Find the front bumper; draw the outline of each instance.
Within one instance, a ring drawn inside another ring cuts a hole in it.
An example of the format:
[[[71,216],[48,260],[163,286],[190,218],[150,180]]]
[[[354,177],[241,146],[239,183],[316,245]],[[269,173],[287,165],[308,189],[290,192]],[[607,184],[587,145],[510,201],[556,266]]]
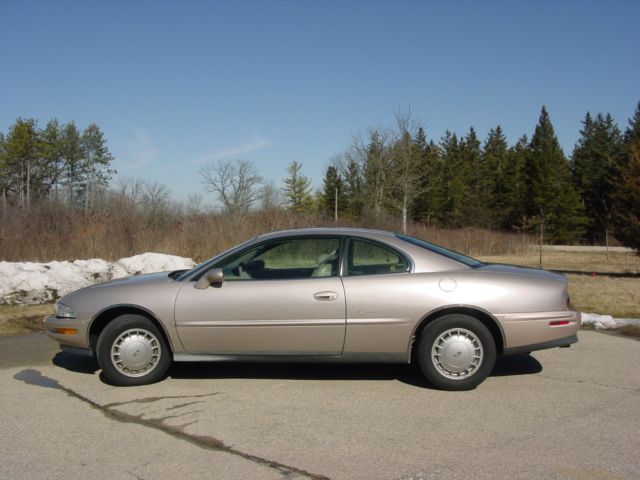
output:
[[[85,350],[90,350],[87,331],[88,325],[88,321],[76,318],[61,318],[53,316],[49,316],[44,319],[45,331],[50,338],[58,342],[62,345]]]

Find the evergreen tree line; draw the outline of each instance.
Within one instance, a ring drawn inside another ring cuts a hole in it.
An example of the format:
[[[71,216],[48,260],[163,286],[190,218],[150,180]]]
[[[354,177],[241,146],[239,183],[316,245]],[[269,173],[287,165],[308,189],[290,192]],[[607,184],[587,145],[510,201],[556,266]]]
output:
[[[427,138],[424,128],[416,124],[409,112],[398,112],[394,128],[369,130],[365,137],[356,139],[346,152],[336,157],[326,170],[322,187],[312,195],[310,179],[302,174],[302,163],[291,162],[281,189],[264,181],[252,163],[244,160],[224,161],[205,166],[199,172],[206,190],[216,194],[225,213],[242,214],[254,209],[271,210],[283,207],[295,213],[318,212],[337,219],[377,224],[390,217],[398,218],[400,228],[406,232],[408,221],[448,228],[475,227],[540,235],[545,243],[608,243],[610,233],[623,243],[638,249],[640,241],[640,102],[623,133],[609,114],[585,115],[579,139],[569,159],[562,151],[547,111],[543,108],[531,139],[524,136],[510,146],[500,126],[491,129],[483,142],[472,127],[463,137],[448,130],[437,143]],[[73,122],[62,124],[52,119],[41,129],[33,119],[18,119],[5,135],[0,131],[0,187],[2,207],[10,205],[26,207],[44,200],[87,210],[100,209],[101,201],[119,192],[107,190],[114,171],[110,166],[113,159],[100,128],[95,123],[80,131]],[[123,195],[133,184],[137,197],[142,194],[158,221],[165,217],[171,205],[169,190],[162,184],[147,185],[136,179],[126,179],[120,183]],[[189,198],[183,212],[202,211],[202,197]]]
[[[591,243],[608,243],[611,231],[623,243],[637,248],[640,241],[640,102],[624,134],[609,114],[586,114],[579,139],[570,158],[565,156],[556,136],[547,110],[543,107],[531,140],[525,135],[510,146],[500,126],[491,129],[482,143],[473,127],[463,137],[447,130],[438,143],[428,139],[423,128],[412,125],[410,113],[397,114],[395,129],[371,129],[364,140],[355,141],[349,150],[326,169],[319,205],[327,215],[360,217],[370,215],[376,218],[384,214],[400,215],[404,231],[407,219],[445,227],[477,227],[540,234],[544,242],[569,243],[580,241]]]
[[[62,202],[89,210],[96,197],[104,192],[114,171],[110,166],[113,157],[107,147],[103,133],[94,122],[80,132],[74,122],[62,124],[56,119],[50,120],[44,128],[39,128],[36,120],[19,118],[9,129],[7,134],[0,132],[0,190],[2,205],[6,210],[7,205],[18,205],[26,207],[43,200]]]

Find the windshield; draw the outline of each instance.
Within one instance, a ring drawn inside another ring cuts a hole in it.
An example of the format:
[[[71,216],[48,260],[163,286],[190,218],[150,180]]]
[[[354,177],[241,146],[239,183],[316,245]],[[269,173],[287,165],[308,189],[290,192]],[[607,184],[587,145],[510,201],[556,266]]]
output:
[[[473,268],[477,268],[483,266],[484,264],[478,260],[473,258],[431,243],[408,235],[396,234],[396,237],[407,242],[425,249],[432,252],[439,254]]]
[[[255,240],[255,237],[224,251],[212,257],[197,265],[192,269],[183,272],[177,279],[178,281],[182,281],[194,275],[194,274],[202,272],[208,269],[214,262],[223,257],[233,252],[242,248]]]

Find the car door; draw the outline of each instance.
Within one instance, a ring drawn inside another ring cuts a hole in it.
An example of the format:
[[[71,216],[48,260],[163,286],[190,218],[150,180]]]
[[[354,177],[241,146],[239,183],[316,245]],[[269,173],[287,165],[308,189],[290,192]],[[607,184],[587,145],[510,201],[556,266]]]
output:
[[[334,237],[298,238],[273,239],[250,247],[213,266],[223,269],[224,280],[221,286],[197,289],[194,281],[185,282],[178,293],[175,306],[175,318],[177,330],[184,348],[188,353],[215,354],[332,355],[341,354],[344,343],[346,315],[344,290],[338,271],[341,239]]]
[[[347,327],[344,354],[363,353],[394,354],[408,351],[412,328],[421,312],[421,302],[417,301],[424,295],[421,286],[410,273],[410,262],[403,254],[387,245],[365,239],[352,238],[347,245],[344,263],[343,281],[347,298]]]

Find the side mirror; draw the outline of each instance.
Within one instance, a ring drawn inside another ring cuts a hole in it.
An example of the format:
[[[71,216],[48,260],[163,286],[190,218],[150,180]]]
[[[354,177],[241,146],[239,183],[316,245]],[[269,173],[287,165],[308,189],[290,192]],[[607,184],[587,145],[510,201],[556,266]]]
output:
[[[207,271],[195,284],[195,288],[200,289],[205,289],[209,287],[209,286],[213,286],[217,288],[221,287],[224,281],[224,276],[222,268],[214,268]]]

